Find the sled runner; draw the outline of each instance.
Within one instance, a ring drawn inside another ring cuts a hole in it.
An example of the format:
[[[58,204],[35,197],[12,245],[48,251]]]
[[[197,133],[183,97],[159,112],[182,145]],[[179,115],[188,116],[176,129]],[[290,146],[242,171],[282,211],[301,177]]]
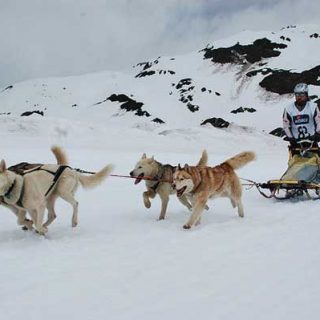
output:
[[[255,186],[261,195],[267,198],[274,198],[280,200],[291,199],[306,196],[307,199],[314,200],[320,199],[320,184],[314,183],[309,183],[305,181],[301,180],[300,181],[294,180],[271,180],[265,183],[257,183],[253,181],[251,182],[251,186]],[[261,190],[265,189],[269,190],[269,194]]]

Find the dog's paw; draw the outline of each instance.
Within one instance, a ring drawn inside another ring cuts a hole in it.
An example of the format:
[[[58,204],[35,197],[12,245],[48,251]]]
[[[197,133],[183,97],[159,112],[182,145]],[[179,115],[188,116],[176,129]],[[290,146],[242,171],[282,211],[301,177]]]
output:
[[[40,227],[42,228],[37,228],[36,230],[36,234],[37,233],[41,235],[45,235],[47,233],[48,229],[45,227]]]
[[[77,227],[78,223],[79,222],[72,222],[72,227],[74,227],[72,228]]]
[[[150,200],[144,200],[144,203],[145,207],[149,209],[151,207],[151,203]]]
[[[187,224],[183,225],[183,228],[186,229],[190,229],[191,227],[191,225],[190,224]]]
[[[33,230],[33,222],[31,220],[27,219],[26,219],[24,223],[25,223],[24,227],[28,230]]]

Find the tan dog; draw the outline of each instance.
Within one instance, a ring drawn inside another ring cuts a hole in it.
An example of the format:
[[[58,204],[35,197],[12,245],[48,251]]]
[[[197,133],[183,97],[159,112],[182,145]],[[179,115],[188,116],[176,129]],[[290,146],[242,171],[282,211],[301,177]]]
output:
[[[47,226],[55,219],[56,215],[54,208],[55,201],[59,196],[72,205],[73,209],[72,222],[74,228],[78,223],[78,202],[75,200],[74,195],[78,187],[79,183],[85,188],[92,188],[99,184],[111,173],[112,165],[108,165],[98,172],[90,176],[83,175],[68,166],[64,166],[52,164],[45,164],[36,169],[32,169],[27,173],[21,175],[7,169],[4,159],[0,164],[0,195],[5,203],[17,210],[19,215],[26,211],[30,214],[36,230],[41,234],[47,233]],[[43,221],[45,208],[48,208],[48,219],[43,225]],[[64,162],[63,155],[59,153],[56,157],[59,161]],[[62,173],[58,178],[57,175],[58,172]],[[27,226],[31,229],[32,225]]]
[[[32,230],[33,228],[33,221],[26,218],[27,211],[23,208],[13,205],[8,204],[4,201],[3,197],[0,197],[0,204],[4,206],[10,210],[16,215],[17,219],[17,224],[23,226],[23,230]],[[51,150],[55,157],[58,165],[68,165],[68,160],[64,150],[57,146],[53,146],[52,145]],[[23,173],[23,170],[21,164],[18,164],[7,169],[10,170],[17,171],[21,170]],[[29,167],[37,166],[37,164],[28,164]],[[26,169],[27,165],[23,168]]]
[[[143,198],[144,204],[146,208],[150,208],[151,204],[150,199],[153,199],[158,194],[161,200],[161,209],[159,217],[159,220],[165,219],[168,204],[170,195],[175,194],[175,191],[172,187],[173,175],[176,167],[172,166],[168,164],[164,165],[154,159],[153,157],[149,158],[144,153],[141,158],[136,165],[133,171],[129,172],[131,176],[138,177],[135,181],[135,185],[141,182],[142,178],[147,177],[155,180],[153,181],[145,180],[147,191],[143,192]],[[206,166],[208,158],[206,151],[204,151],[197,165],[198,166]],[[191,210],[192,206],[184,195],[179,197],[180,202],[190,210]]]
[[[177,191],[177,197],[187,196],[191,201],[193,208],[192,214],[188,221],[183,227],[187,229],[191,228],[194,224],[199,224],[200,222],[201,215],[209,198],[224,197],[228,197],[231,201],[233,207],[237,207],[239,216],[243,218],[244,214],[241,198],[242,192],[242,187],[238,177],[234,170],[239,169],[249,162],[255,160],[255,153],[247,151],[239,154],[214,167],[195,167],[186,165],[183,169],[179,166],[173,177],[173,186]]]

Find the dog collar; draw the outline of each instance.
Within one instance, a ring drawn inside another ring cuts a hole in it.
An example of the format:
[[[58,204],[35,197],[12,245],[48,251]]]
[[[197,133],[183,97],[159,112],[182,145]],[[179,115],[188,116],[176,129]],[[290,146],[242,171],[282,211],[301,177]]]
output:
[[[4,195],[4,197],[5,197],[10,199],[10,194],[12,191],[15,185],[16,181],[16,179],[15,179],[7,191]]]

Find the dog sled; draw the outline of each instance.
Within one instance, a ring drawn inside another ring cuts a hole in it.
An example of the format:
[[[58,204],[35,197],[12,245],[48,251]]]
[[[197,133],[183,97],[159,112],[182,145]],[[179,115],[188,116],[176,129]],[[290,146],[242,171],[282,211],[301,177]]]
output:
[[[256,187],[259,193],[266,198],[273,198],[278,200],[295,199],[304,199],[315,200],[320,199],[320,148],[314,144],[314,141],[308,140],[300,140],[295,147],[288,146],[289,154],[288,168],[280,179],[272,180],[262,183],[258,183],[254,181],[245,179],[243,179],[250,183],[244,185],[251,187]]]

